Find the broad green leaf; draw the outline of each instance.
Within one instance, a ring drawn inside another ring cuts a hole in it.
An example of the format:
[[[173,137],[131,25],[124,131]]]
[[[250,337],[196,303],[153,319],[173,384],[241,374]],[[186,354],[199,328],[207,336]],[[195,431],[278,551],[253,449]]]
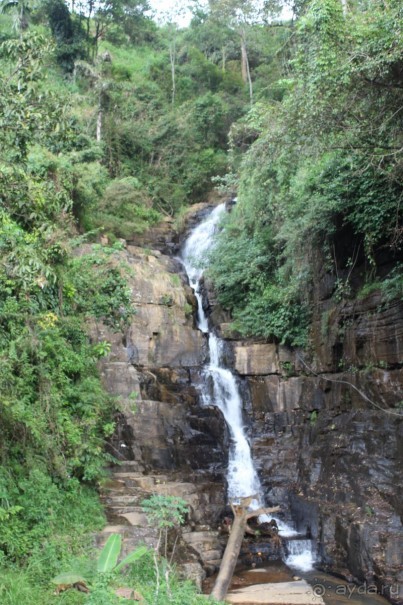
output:
[[[81,576],[73,573],[71,572],[68,572],[60,574],[51,580],[52,583],[58,585],[72,585],[78,583],[82,583],[86,584],[87,581]]]
[[[138,548],[134,551],[128,555],[119,563],[115,569],[117,571],[118,571],[126,565],[127,565],[134,562],[142,557],[148,552],[148,548],[144,546]]]
[[[121,548],[122,537],[118,534],[112,534],[108,539],[102,551],[101,552],[97,562],[97,572],[104,573],[112,571],[115,567],[117,563]]]

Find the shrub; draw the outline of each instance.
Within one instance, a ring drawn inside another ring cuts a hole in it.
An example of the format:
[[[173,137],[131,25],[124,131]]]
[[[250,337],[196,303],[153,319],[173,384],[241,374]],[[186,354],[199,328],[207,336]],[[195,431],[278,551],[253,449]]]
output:
[[[115,180],[109,184],[97,208],[94,212],[92,219],[93,226],[103,228],[105,232],[112,233],[117,237],[122,237],[129,240],[133,235],[142,233],[161,219],[160,213],[153,208],[150,199],[137,178],[133,177],[126,177],[126,178]]]

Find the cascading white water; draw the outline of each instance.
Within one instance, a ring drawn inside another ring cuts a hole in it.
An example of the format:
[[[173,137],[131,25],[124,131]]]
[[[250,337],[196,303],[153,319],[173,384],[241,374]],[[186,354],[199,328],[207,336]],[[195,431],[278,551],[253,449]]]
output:
[[[221,410],[229,428],[232,441],[232,446],[230,452],[227,476],[228,486],[228,496],[231,500],[256,494],[259,495],[261,490],[260,482],[253,464],[250,448],[244,430],[242,415],[242,404],[235,378],[229,369],[222,367],[221,355],[222,343],[212,332],[209,337],[210,364],[204,370],[205,379],[211,380],[212,388],[211,395],[206,389],[202,394],[204,404],[216,404]]]
[[[223,341],[217,337],[215,333],[209,330],[208,319],[203,308],[201,288],[201,279],[203,272],[203,263],[206,259],[207,252],[211,251],[217,226],[225,210],[225,204],[220,204],[190,234],[182,250],[182,260],[198,303],[198,328],[209,336],[209,364],[203,368],[204,386],[202,393],[202,400],[205,405],[215,405],[222,411],[231,435],[231,444],[227,477],[228,485],[228,498],[234,500],[256,494],[257,498],[251,506],[256,509],[263,505],[262,487],[252,460],[250,447],[245,433],[242,415],[242,403],[236,379],[232,372],[224,366],[222,358]],[[296,536],[297,532],[277,519],[279,529],[283,537]],[[269,521],[269,517],[265,515],[260,517],[260,521]]]
[[[207,252],[211,249],[217,224],[225,209],[224,203],[216,207],[207,218],[192,231],[182,251],[182,259],[198,302],[198,328],[209,335],[209,351],[210,363],[204,368],[203,372],[206,384],[211,384],[211,390],[207,388],[202,390],[203,403],[216,405],[222,412],[229,428],[232,441],[232,446],[230,451],[228,473],[228,498],[233,499],[261,493],[261,486],[252,459],[249,445],[245,434],[242,417],[242,404],[235,378],[231,371],[224,367],[222,363],[222,342],[213,332],[209,332],[208,325],[208,320],[203,308],[202,297],[200,290],[200,281],[203,271],[201,263]]]
[[[302,571],[308,571],[313,568],[314,560],[312,549],[312,544],[311,540],[301,539],[296,540],[287,540],[288,555],[286,560],[286,564]]]

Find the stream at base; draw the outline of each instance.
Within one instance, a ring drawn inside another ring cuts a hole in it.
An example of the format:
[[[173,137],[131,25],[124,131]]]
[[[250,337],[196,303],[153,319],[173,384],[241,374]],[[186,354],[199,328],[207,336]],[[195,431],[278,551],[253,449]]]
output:
[[[376,594],[376,588],[373,584],[363,585],[357,585],[316,570],[308,572],[299,572],[296,577],[286,564],[272,563],[261,567],[252,568],[239,565],[236,569],[230,586],[229,593],[250,586],[256,587],[261,584],[271,584],[291,582],[301,579],[305,580],[309,586],[307,590],[307,603],[319,604],[323,598],[325,605],[391,605],[382,595]],[[209,594],[217,576],[213,576],[205,581],[203,587],[203,593]]]

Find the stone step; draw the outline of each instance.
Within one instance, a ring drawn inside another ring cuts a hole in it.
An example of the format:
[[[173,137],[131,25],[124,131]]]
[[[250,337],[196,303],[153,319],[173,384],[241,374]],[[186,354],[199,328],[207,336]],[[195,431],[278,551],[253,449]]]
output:
[[[158,530],[147,526],[145,527],[133,525],[121,526],[116,525],[114,526],[108,526],[108,531],[103,531],[97,535],[96,543],[99,548],[103,547],[110,535],[115,533],[122,535],[122,550],[128,552],[135,549],[141,544],[145,544],[154,548],[157,544],[159,535]]]
[[[104,502],[104,506],[106,510],[114,514],[128,513],[137,512],[142,513],[144,512],[139,502],[122,503],[117,501],[113,502],[105,503]]]
[[[136,471],[142,473],[144,472],[144,467],[137,461],[125,461],[120,464],[115,466],[110,469],[113,472],[118,471],[119,469],[123,471]]]
[[[176,482],[169,482],[165,475],[160,475],[156,476],[152,475],[145,475],[136,472],[122,471],[113,473],[113,479],[115,480],[122,481],[127,487],[137,487],[148,492],[154,492],[167,489],[167,486],[177,485]],[[195,489],[193,485],[193,490]]]
[[[116,478],[112,476],[112,477],[102,481],[101,487],[101,491],[117,490],[125,489],[125,482],[121,479]]]
[[[127,525],[108,525],[102,530],[101,535],[111,534],[118,533],[123,533],[127,529]]]
[[[132,513],[134,512],[138,512],[139,508],[140,507],[132,506],[106,506],[105,508],[108,519],[110,517],[114,518],[113,519],[121,517],[124,514]]]
[[[125,479],[132,479],[134,480],[139,479],[145,477],[141,473],[132,471],[128,471],[120,470],[118,471],[113,473],[112,477],[115,479],[120,479],[118,480]]]
[[[164,482],[160,481],[155,484],[154,488],[155,492],[166,495],[171,495],[178,496],[184,498],[188,495],[193,495],[198,493],[199,491],[198,487],[192,483],[185,483],[173,481],[166,481]]]
[[[187,543],[191,544],[199,542],[215,542],[219,543],[219,533],[216,531],[210,530],[208,531],[197,531],[183,532],[183,538]]]
[[[317,605],[325,605],[322,597],[314,594],[311,586],[303,579],[298,581],[263,584],[254,585],[231,591],[227,594],[225,599],[228,603],[240,605],[312,605],[313,601]]]
[[[138,496],[131,494],[112,494],[108,495],[102,495],[101,499],[106,506],[112,505],[115,506],[121,505],[126,506],[130,504],[136,505],[138,501]]]
[[[109,525],[102,530],[96,537],[96,544],[98,548],[102,548],[105,544],[108,538],[113,534],[118,534],[122,536],[122,542],[126,539],[130,538],[131,527],[128,525]]]
[[[115,495],[119,495],[123,494],[130,495],[136,495],[139,491],[138,487],[134,486],[127,486],[123,481],[120,486],[106,486],[101,488],[101,497],[109,497]]]
[[[127,520],[128,523],[132,526],[147,527],[147,518],[146,516],[143,512],[139,511],[135,511],[131,512],[121,513],[120,516]]]
[[[201,553],[201,556],[204,562],[206,562],[210,563],[213,561],[217,561],[217,560],[221,561],[222,555],[222,551],[221,549],[219,550],[211,550],[205,551]]]
[[[119,499],[126,498],[131,498],[134,500],[140,500],[148,496],[150,492],[145,492],[135,487],[126,487],[122,490],[102,490],[100,496],[101,500],[106,503],[114,500],[118,501]]]

